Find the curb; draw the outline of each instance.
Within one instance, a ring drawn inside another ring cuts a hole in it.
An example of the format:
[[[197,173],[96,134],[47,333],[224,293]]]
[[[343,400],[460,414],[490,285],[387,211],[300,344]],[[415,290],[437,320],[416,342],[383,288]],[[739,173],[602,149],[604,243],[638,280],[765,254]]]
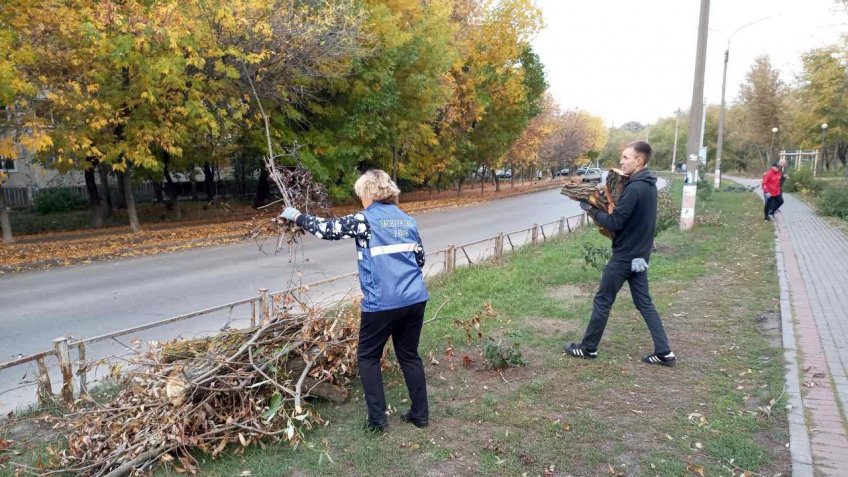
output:
[[[792,476],[797,477],[813,477],[814,473],[809,432],[806,424],[804,407],[800,392],[800,385],[797,350],[795,336],[791,301],[785,267],[784,256],[780,241],[779,230],[783,220],[782,215],[774,232],[775,238],[776,270],[778,278],[780,293],[780,304],[782,343],[784,350],[786,391],[789,408],[787,413],[790,435],[789,449],[792,461]]]

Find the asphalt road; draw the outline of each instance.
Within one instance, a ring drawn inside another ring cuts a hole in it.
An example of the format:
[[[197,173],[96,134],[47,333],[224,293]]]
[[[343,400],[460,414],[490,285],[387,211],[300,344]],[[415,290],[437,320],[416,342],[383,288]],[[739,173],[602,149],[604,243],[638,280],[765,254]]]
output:
[[[0,277],[0,361],[49,349],[55,337],[69,335],[77,338],[90,337],[254,296],[261,286],[275,291],[286,288],[292,277],[298,275],[303,284],[356,271],[356,253],[353,241],[331,242],[308,236],[297,250],[296,269],[289,261],[290,253],[272,254],[274,244],[267,240],[262,247],[253,242],[15,274]],[[510,232],[581,213],[578,205],[555,189],[462,207],[415,214],[426,250],[432,251],[493,236],[500,232]],[[216,331],[228,319],[249,317],[249,309],[237,310],[234,316],[223,313],[216,318],[196,319],[144,332],[123,340],[103,343],[98,349],[89,350],[89,357],[111,356],[129,353],[125,347],[134,336],[143,340],[171,338],[179,334],[189,336]],[[4,393],[22,378],[23,366],[0,372],[0,411],[34,394],[31,388],[21,393]],[[315,290],[315,300],[332,299],[357,288],[355,278]],[[472,258],[490,244],[482,244],[468,251]],[[441,258],[436,256],[428,265],[437,267]],[[520,243],[525,238],[519,233],[512,240]]]

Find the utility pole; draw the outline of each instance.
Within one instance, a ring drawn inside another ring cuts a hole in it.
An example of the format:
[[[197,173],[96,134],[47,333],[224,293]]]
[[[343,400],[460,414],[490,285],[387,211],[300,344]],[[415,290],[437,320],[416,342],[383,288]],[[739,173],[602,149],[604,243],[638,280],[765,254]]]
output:
[[[717,140],[716,163],[714,177],[714,190],[719,190],[721,183],[721,164],[723,145],[724,119],[725,109],[725,102],[726,82],[727,68],[729,56],[729,42],[724,54],[723,78],[722,83],[721,102],[720,107]]]
[[[696,50],[696,58],[691,105],[689,115],[689,128],[686,151],[688,159],[687,164],[687,178],[690,174],[693,180],[696,175],[699,164],[698,154],[699,142],[701,135],[701,122],[703,111],[703,94],[710,5],[710,0],[701,0],[700,7],[698,38]],[[697,185],[691,179],[683,188],[682,206],[680,220],[680,230],[690,230],[694,224]]]
[[[676,160],[678,141],[679,122],[680,116],[680,108],[677,109],[676,117],[674,139],[673,152],[671,164],[671,172],[674,173],[677,162]]]

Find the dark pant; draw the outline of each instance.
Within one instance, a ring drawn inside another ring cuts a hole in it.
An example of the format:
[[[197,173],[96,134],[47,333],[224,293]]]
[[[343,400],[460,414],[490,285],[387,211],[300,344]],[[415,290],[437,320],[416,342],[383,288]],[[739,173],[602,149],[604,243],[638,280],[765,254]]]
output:
[[[428,404],[423,364],[418,353],[419,338],[421,333],[426,302],[421,303],[397,309],[375,312],[362,312],[358,350],[358,359],[360,376],[364,391],[369,424],[383,425],[387,420],[385,397],[381,369],[381,360],[386,342],[391,335],[396,356],[401,367],[411,402],[411,418],[418,420],[428,420]]]
[[[632,262],[610,260],[605,267],[599,287],[594,298],[593,312],[582,342],[584,347],[591,350],[597,349],[606,326],[611,309],[619,292],[625,281],[629,283],[631,294],[636,307],[642,315],[652,336],[656,353],[665,354],[671,351],[661,318],[656,310],[649,293],[648,272],[632,272],[630,268]]]
[[[782,194],[778,194],[778,195],[770,197],[765,200],[764,209],[764,218],[768,220],[773,213],[785,202],[782,198]]]

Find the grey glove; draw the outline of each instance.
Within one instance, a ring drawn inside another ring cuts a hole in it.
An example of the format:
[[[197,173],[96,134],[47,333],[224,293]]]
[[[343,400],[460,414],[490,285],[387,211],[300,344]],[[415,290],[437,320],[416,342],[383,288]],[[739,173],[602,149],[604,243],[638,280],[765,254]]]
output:
[[[582,210],[589,212],[593,207],[588,201],[584,200],[580,200],[579,203]]]
[[[649,267],[647,263],[644,258],[637,258],[632,260],[631,265],[631,271],[638,273],[646,271]]]
[[[764,196],[766,200],[767,199],[771,198],[771,194],[767,192],[764,192]]]
[[[299,210],[293,207],[288,207],[281,213],[280,217],[284,218],[292,222],[295,222],[298,216],[301,214]]]

